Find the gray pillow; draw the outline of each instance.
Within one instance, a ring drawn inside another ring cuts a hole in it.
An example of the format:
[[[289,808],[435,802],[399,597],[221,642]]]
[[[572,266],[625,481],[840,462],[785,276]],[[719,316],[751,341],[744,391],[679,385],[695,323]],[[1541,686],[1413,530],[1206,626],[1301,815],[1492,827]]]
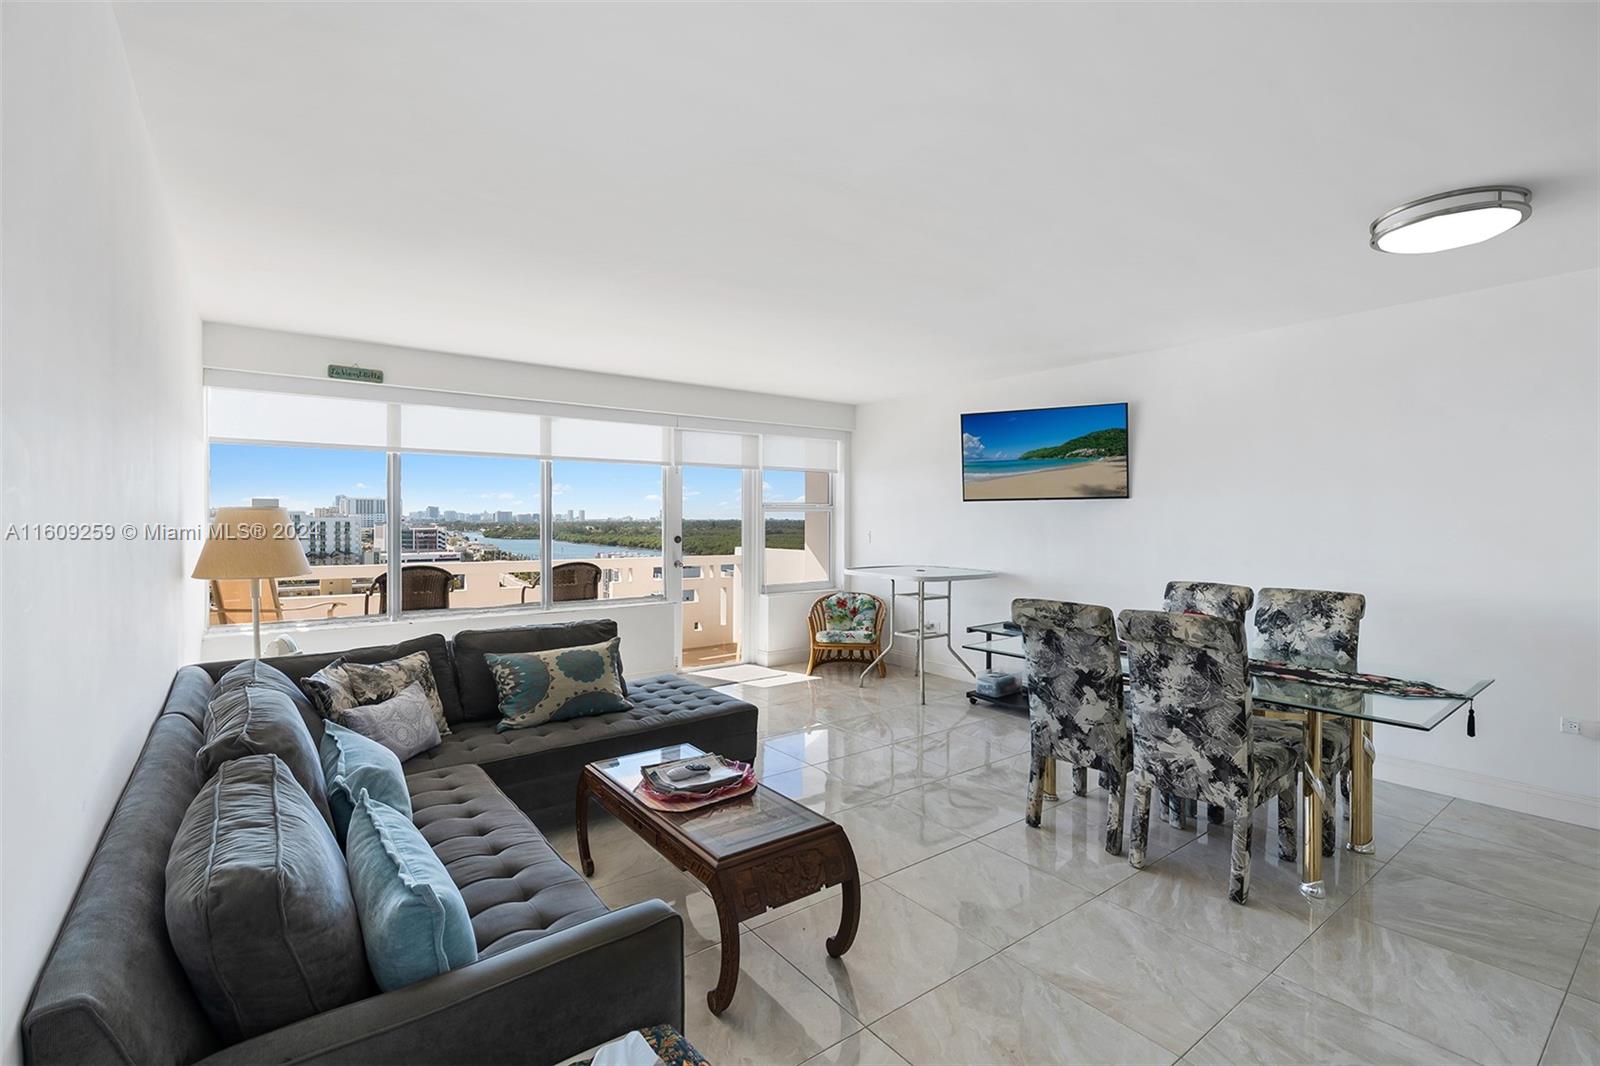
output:
[[[224,763],[247,756],[272,753],[280,758],[330,827],[332,823],[317,746],[291,697],[269,684],[245,683],[218,692],[208,703],[204,725],[204,743],[196,755],[196,768],[201,782],[209,779]]]
[[[320,735],[322,718],[308,696],[287,674],[273,666],[260,660],[245,660],[232,667],[218,679],[214,694],[251,684],[261,684],[280,690],[293,701],[312,735],[313,741],[320,743]]]
[[[446,734],[450,731],[428,653],[420,651],[400,658],[378,663],[358,663],[337,659],[305,679],[302,684],[325,717],[346,725],[346,714],[355,707],[390,700],[415,683],[420,684],[428,700],[439,734]]]
[[[174,839],[166,869],[165,913],[169,938],[203,1009],[224,1039],[231,1044],[370,995],[372,983],[345,861],[331,832],[284,763],[272,754],[243,757],[222,765],[191,803]]]
[[[382,745],[403,761],[440,743],[441,737],[428,697],[420,683],[413,683],[396,696],[383,702],[352,707],[344,711],[337,723]]]

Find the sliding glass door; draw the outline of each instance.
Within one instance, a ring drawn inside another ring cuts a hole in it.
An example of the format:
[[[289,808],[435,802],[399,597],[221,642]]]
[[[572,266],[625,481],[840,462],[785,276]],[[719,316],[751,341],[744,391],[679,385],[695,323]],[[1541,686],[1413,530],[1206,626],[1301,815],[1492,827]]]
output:
[[[681,469],[682,497],[682,590],[681,661],[685,670],[737,663],[743,660],[744,591],[746,587],[743,491],[744,471],[738,468],[686,466]]]

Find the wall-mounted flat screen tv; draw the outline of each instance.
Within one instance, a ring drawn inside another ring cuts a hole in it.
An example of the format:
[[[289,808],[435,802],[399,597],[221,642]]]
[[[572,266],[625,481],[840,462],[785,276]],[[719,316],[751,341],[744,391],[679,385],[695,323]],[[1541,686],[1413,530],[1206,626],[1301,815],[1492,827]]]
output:
[[[1128,404],[1117,403],[964,414],[961,418],[963,499],[967,501],[1114,498],[1129,497],[1129,469]]]

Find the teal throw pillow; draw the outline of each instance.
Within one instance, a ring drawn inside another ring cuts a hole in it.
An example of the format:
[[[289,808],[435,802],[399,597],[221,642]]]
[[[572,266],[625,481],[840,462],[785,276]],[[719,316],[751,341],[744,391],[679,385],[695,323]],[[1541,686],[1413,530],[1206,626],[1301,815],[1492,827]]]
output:
[[[411,818],[412,808],[400,761],[394,752],[376,741],[330,720],[326,724],[319,752],[328,791],[328,799],[336,833],[341,844],[345,842],[352,812],[363,790],[379,801]]]
[[[616,666],[620,637],[592,645],[527,652],[485,654],[485,659],[496,686],[500,721],[497,728],[501,731],[586,716],[626,711],[633,706],[623,695],[620,676]]]
[[[461,893],[410,817],[379,801],[363,789],[352,810],[347,833],[346,859],[369,967],[381,990],[391,991],[477,961],[476,937]]]

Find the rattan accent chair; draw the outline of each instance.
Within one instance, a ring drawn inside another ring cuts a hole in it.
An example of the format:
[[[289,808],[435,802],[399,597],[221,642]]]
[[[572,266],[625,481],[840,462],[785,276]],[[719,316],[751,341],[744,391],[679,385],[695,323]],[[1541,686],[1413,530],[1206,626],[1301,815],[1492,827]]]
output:
[[[855,592],[837,592],[821,597],[813,604],[808,619],[810,646],[806,674],[812,674],[816,666],[830,662],[847,662],[870,663],[880,655],[883,627],[887,613],[884,601],[869,593]],[[877,669],[879,677],[886,677],[886,664],[879,661]]]
[[[555,565],[551,571],[551,588],[553,601],[557,602],[595,600],[599,599],[602,570],[598,565],[588,562],[566,562]]]
[[[424,565],[402,567],[402,602],[406,610],[448,609],[450,592],[454,581],[454,575],[444,568]],[[387,571],[374,578],[365,595],[363,602],[363,614],[370,613],[370,601],[375,592],[379,599],[378,613],[387,613]]]

